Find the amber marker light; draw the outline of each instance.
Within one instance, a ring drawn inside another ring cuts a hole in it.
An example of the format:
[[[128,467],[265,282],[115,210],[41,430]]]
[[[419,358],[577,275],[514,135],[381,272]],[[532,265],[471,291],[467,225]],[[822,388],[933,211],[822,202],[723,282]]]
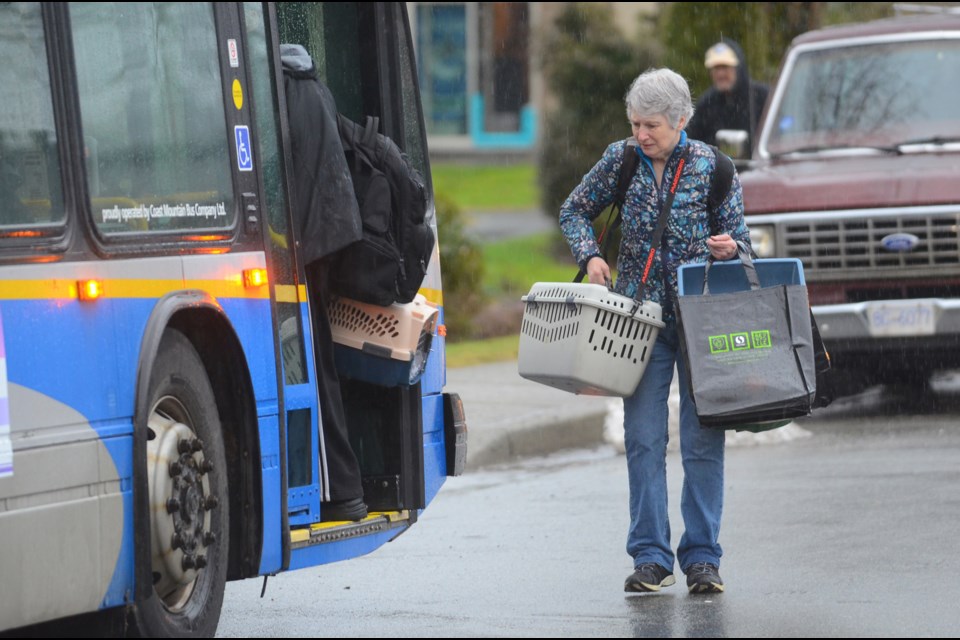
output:
[[[249,288],[258,287],[267,283],[267,273],[266,269],[258,268],[254,268],[252,269],[245,269],[243,272],[243,277],[244,285]]]
[[[78,281],[78,296],[81,301],[91,301],[99,299],[103,294],[103,281],[91,279]]]

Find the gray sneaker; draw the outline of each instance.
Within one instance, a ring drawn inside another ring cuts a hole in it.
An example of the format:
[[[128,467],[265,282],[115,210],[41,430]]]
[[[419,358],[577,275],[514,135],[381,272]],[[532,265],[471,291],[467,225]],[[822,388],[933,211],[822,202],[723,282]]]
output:
[[[638,566],[633,573],[626,579],[624,587],[625,592],[658,592],[661,588],[675,584],[675,577],[671,571],[656,563],[646,563]]]
[[[687,585],[690,593],[718,593],[724,591],[724,585],[718,571],[718,567],[710,563],[702,562],[691,565],[686,569],[687,581]]]

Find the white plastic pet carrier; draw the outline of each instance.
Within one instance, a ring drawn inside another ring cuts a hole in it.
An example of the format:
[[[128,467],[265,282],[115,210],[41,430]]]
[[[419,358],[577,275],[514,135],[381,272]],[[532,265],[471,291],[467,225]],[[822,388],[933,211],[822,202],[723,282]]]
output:
[[[577,394],[624,397],[633,393],[649,360],[656,337],[663,326],[660,304],[649,301],[638,304],[631,298],[612,292],[603,285],[570,283],[536,283],[522,300],[525,304],[519,348],[518,366],[520,375],[531,380]]]

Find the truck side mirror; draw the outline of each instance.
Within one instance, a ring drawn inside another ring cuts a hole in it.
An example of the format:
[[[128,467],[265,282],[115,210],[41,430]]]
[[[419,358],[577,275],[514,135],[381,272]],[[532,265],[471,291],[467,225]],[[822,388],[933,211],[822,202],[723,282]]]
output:
[[[752,150],[748,146],[748,141],[749,137],[748,132],[743,130],[721,129],[716,132],[716,136],[717,147],[724,153],[734,159],[748,159]]]

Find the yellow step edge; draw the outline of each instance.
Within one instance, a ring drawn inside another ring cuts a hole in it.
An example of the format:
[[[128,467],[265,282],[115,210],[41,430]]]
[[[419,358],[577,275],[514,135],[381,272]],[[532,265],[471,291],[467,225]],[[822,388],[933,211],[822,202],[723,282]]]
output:
[[[331,529],[347,525],[352,525],[361,524],[375,520],[379,518],[385,518],[391,522],[405,521],[409,519],[409,511],[403,511],[377,512],[369,512],[367,516],[361,520],[357,521],[335,521],[315,523],[310,525],[310,531],[322,531],[327,529]]]
[[[335,521],[315,523],[305,527],[294,528],[290,530],[290,541],[293,544],[309,542],[313,536],[341,528],[350,528],[384,519],[391,523],[403,522],[410,520],[410,513],[407,509],[402,511],[369,512],[365,518],[359,521]]]

